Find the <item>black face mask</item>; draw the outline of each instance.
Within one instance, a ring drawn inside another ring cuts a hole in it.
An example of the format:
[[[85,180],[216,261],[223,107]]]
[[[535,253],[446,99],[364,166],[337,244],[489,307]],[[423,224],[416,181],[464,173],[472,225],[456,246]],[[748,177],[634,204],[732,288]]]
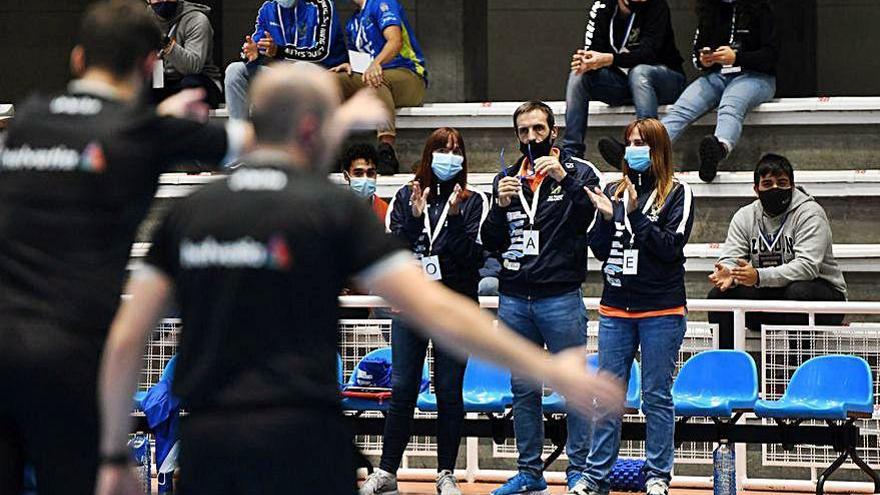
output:
[[[160,3],[150,4],[155,13],[160,17],[166,20],[172,19],[176,13],[178,5],[178,1],[169,1]]]
[[[759,199],[765,212],[771,216],[776,216],[785,212],[791,203],[793,192],[793,187],[785,189],[779,188],[772,188],[768,190],[758,192]]]
[[[531,160],[536,160],[542,157],[550,155],[553,144],[553,139],[548,136],[548,138],[541,142],[537,142],[533,140],[526,143],[520,143],[520,152]]]

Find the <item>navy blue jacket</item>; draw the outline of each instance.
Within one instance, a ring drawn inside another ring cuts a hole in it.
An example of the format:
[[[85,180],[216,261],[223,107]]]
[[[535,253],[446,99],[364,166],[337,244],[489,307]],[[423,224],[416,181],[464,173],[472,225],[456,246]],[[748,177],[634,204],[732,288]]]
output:
[[[633,179],[638,191],[638,208],[627,215],[622,201],[615,201],[612,221],[605,221],[602,215],[598,214],[589,235],[590,246],[596,258],[604,262],[602,271],[604,287],[601,303],[610,307],[636,312],[669,309],[686,305],[684,247],[687,243],[693,226],[694,208],[692,191],[686,183],[677,181],[660,210],[656,211],[648,203],[653,204],[654,181],[648,176],[643,174],[641,184],[637,174]],[[638,249],[638,273],[634,275],[623,275],[623,250],[632,248]],[[608,184],[605,190],[606,195],[613,197],[618,183]],[[627,216],[632,230],[627,230],[625,216]]]
[[[418,218],[413,217],[410,199],[413,190],[406,184],[396,194],[389,205],[386,217],[386,229],[403,240],[417,257],[435,255],[439,257],[442,279],[442,283],[452,290],[477,300],[479,278],[479,270],[484,262],[483,249],[480,238],[480,228],[489,210],[488,201],[483,193],[469,187],[470,195],[460,206],[460,215],[448,216],[445,224],[433,245],[433,252],[429,253],[429,242],[424,223],[424,215]],[[432,191],[428,198],[427,213],[434,233],[443,209],[454,188],[452,181],[433,186]]]
[[[583,188],[587,186],[593,188],[600,185],[600,173],[591,163],[574,157],[563,151],[560,160],[567,173],[561,184],[550,177],[543,178],[535,225],[539,233],[539,256],[525,256],[522,251],[522,229],[529,221],[518,196],[514,196],[509,207],[503,208],[494,202],[482,230],[483,245],[489,251],[501,253],[502,267],[499,277],[499,290],[501,294],[530,299],[555,296],[578,289],[585,279],[587,268],[587,250],[586,233],[595,211]],[[524,156],[517,163],[495,177],[492,194],[497,198],[498,183],[503,176],[516,176],[519,172]],[[527,185],[522,191],[530,205],[534,194]]]

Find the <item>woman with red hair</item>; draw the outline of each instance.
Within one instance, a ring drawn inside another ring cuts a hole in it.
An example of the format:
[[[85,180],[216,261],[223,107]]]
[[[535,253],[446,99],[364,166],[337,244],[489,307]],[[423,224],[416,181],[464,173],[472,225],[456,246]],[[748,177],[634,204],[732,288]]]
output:
[[[426,277],[477,301],[478,297],[479,271],[483,261],[483,251],[479,236],[481,225],[488,213],[489,205],[485,195],[467,185],[467,157],[464,140],[456,129],[440,128],[428,137],[414,180],[399,190],[389,205],[386,223],[387,230],[405,242],[422,265]],[[380,466],[361,487],[360,495],[398,494],[396,474],[410,437],[410,424],[419,393],[428,340],[410,329],[404,319],[395,316],[392,323],[392,395],[386,417]],[[461,437],[461,425],[464,417],[462,386],[466,363],[444,349],[435,347],[433,383],[437,398],[438,428],[437,492],[441,495],[460,495],[454,473]]]

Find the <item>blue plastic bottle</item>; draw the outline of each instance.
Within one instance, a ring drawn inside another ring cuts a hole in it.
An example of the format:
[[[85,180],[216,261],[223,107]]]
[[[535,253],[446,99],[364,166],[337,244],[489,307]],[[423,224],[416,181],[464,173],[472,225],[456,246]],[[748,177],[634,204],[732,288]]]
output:
[[[731,447],[726,441],[722,441],[713,453],[713,475],[714,495],[736,495],[735,453]]]
[[[148,435],[138,431],[131,439],[128,444],[131,450],[137,471],[139,480],[144,494],[151,494],[151,447]]]

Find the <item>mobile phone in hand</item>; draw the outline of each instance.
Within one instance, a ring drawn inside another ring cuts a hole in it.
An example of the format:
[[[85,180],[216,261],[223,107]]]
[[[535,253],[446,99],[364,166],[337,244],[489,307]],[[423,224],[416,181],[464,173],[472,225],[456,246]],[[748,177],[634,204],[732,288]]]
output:
[[[714,52],[708,47],[702,47],[699,52],[701,56],[708,56],[712,54]]]

